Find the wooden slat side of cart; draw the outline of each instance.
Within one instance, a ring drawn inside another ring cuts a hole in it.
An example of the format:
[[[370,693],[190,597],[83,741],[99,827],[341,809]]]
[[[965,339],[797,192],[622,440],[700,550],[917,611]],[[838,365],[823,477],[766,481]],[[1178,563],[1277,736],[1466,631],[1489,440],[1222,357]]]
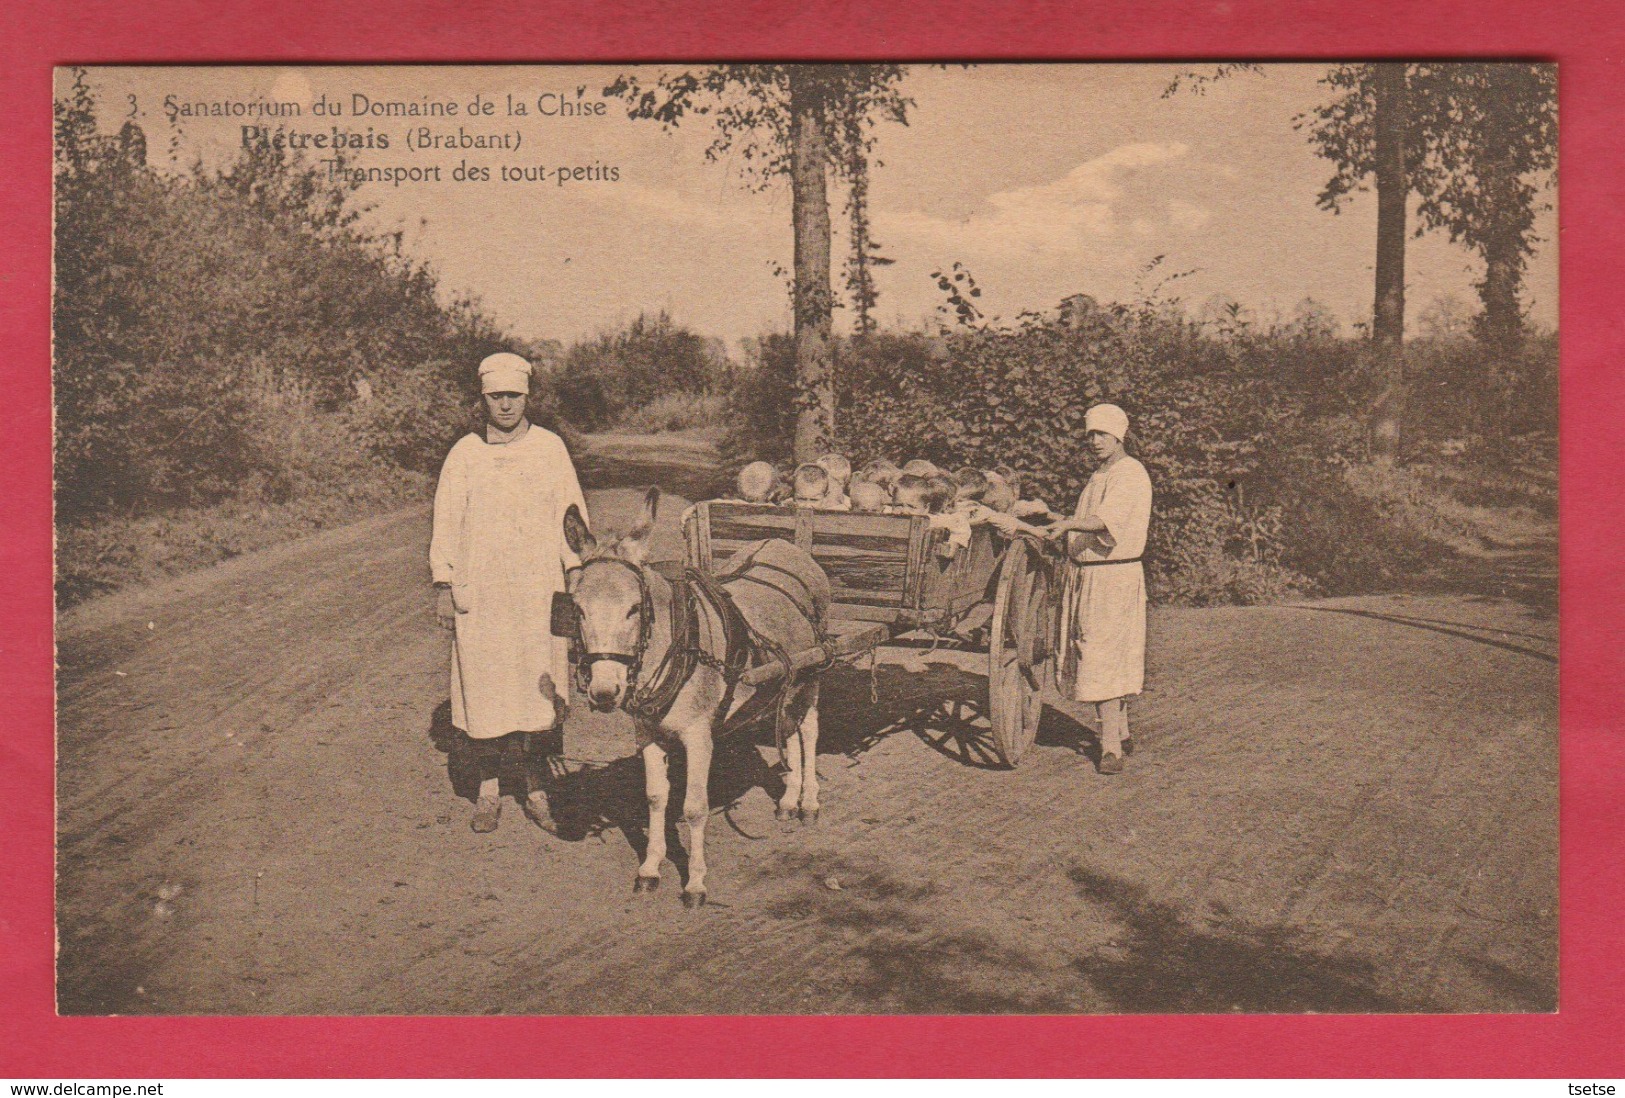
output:
[[[1007,542],[985,527],[974,528],[969,545],[950,552],[943,530],[933,530],[924,516],[821,511],[708,500],[694,505],[685,525],[688,565],[714,574],[725,572],[732,556],[747,545],[772,537],[788,541],[807,551],[829,576],[832,589],[828,648],[794,654],[791,665],[798,670],[867,651],[905,633],[922,629],[944,633],[979,612],[987,617],[990,692],[989,711],[996,745],[1007,763],[1014,765],[1036,734],[1038,685],[1047,671],[1048,571],[1040,556],[1020,541]],[[748,673],[745,681],[754,686],[770,681],[783,670],[771,664]]]

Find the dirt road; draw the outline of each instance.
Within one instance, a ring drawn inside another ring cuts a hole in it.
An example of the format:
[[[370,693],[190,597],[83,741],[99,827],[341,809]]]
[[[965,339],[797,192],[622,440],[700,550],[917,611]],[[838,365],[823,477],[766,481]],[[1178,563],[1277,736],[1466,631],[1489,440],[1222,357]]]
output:
[[[561,837],[532,828],[509,800],[497,834],[473,835],[447,766],[447,638],[434,627],[426,580],[427,509],[362,523],[166,584],[77,607],[59,623],[59,998],[64,1013],[391,1013],[1389,1011],[1551,1010],[1556,1004],[1557,756],[1556,617],[1535,605],[1474,595],[1362,597],[1285,607],[1152,612],[1149,691],[1134,709],[1137,750],[1123,776],[1101,777],[1083,756],[1093,734],[1051,709],[1034,753],[1013,773],[965,762],[962,740],[984,687],[972,657],[887,650],[876,671],[841,667],[826,679],[822,755],[825,813],[816,828],[773,823],[766,741],[718,760],[710,837],[712,906],[685,913],[670,865],[664,891],[635,899],[629,888],[643,839],[641,775],[622,716],[575,718],[556,804]],[[637,492],[617,487],[590,494],[596,526],[627,522]],[[655,556],[676,557],[676,501],[668,500]]]

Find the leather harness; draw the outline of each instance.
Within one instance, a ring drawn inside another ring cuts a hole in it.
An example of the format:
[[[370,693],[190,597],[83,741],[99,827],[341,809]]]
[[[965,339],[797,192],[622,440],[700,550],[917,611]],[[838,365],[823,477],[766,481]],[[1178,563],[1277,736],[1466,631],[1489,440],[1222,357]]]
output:
[[[608,563],[631,570],[639,586],[639,628],[633,652],[582,651],[579,610],[574,612],[570,657],[576,668],[578,690],[586,693],[591,664],[604,659],[627,666],[627,688],[620,707],[640,722],[653,726],[665,718],[699,664],[714,670],[725,682],[724,694],[712,716],[713,729],[728,716],[739,681],[751,667],[775,661],[784,669],[772,688],[762,687],[747,701],[725,730],[734,732],[748,725],[770,708],[775,710],[775,741],[783,763],[786,743],[788,699],[798,677],[792,673],[792,653],[748,624],[723,583],[748,582],[767,587],[788,599],[812,626],[819,646],[829,653],[826,635],[807,583],[792,571],[749,558],[723,576],[714,577],[696,568],[686,568],[672,581],[671,636],[665,654],[646,680],[641,675],[654,619],[654,605],[645,568],[617,557],[599,557],[582,564],[582,569]],[[722,626],[723,642],[721,656],[707,649],[700,636],[701,607],[708,607]],[[806,603],[774,582],[748,573],[759,570],[775,572],[793,579],[809,597]],[[827,668],[831,661],[827,654],[824,662],[808,671],[815,674]]]

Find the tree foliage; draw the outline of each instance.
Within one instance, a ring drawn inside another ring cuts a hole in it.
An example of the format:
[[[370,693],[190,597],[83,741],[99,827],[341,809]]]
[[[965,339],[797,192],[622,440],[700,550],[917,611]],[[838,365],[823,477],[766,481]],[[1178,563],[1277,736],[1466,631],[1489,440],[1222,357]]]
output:
[[[1423,136],[1423,154],[1415,170],[1413,186],[1421,198],[1418,214],[1424,226],[1446,232],[1452,241],[1466,245],[1483,259],[1486,272],[1476,285],[1484,308],[1478,331],[1491,345],[1504,349],[1522,338],[1521,280],[1528,259],[1538,241],[1534,231],[1535,217],[1544,208],[1539,195],[1553,180],[1557,149],[1556,66],[1539,63],[1459,63],[1421,66],[1412,81],[1416,88],[1416,128]]]
[[[644,407],[660,397],[678,393],[706,393],[716,391],[725,380],[728,365],[709,340],[676,322],[663,310],[654,314],[642,314],[621,328],[573,344],[565,354],[554,387],[563,413],[578,427],[591,430],[613,425],[624,413]]]
[[[80,72],[55,106],[56,277],[53,312],[59,514],[65,522],[107,513],[144,514],[161,507],[198,505],[259,492],[282,498],[295,491],[318,458],[349,463],[346,473],[364,477],[370,461],[423,468],[436,462],[465,423],[471,365],[486,353],[515,346],[471,301],[441,302],[434,272],[402,253],[400,235],[368,232],[351,189],[281,149],[246,150],[225,166],[164,173],[146,163],[145,140],[131,123],[113,136],[99,132],[95,97]],[[361,401],[374,410],[396,408],[402,384],[417,398],[441,400],[433,412],[373,423]]]
[[[810,65],[760,64],[726,64],[663,73],[650,84],[634,74],[623,74],[606,87],[605,94],[626,100],[631,118],[652,120],[671,130],[688,117],[701,117],[711,124],[713,132],[706,159],[737,158],[747,181],[760,190],[789,173],[792,73],[796,76],[797,94],[808,94],[830,133],[831,166],[848,181],[867,163],[873,146],[875,126],[887,120],[905,124],[912,101],[897,89],[906,66],[881,64]]]
[[[1480,331],[1498,340],[1515,339],[1522,326],[1519,288],[1524,267],[1537,241],[1533,229],[1541,190],[1549,183],[1556,156],[1556,71],[1549,63],[1451,62],[1412,63],[1405,66],[1408,115],[1404,137],[1409,190],[1418,197],[1416,234],[1437,230],[1476,252],[1487,266],[1478,286],[1484,313]],[[1325,103],[1297,119],[1318,151],[1331,162],[1335,170],[1317,198],[1322,208],[1337,211],[1373,177],[1376,164],[1376,65],[1335,65],[1322,81],[1333,93]]]
[[[604,93],[626,99],[631,117],[655,120],[669,129],[691,115],[708,117],[714,131],[706,156],[714,160],[726,153],[738,158],[751,182],[762,188],[780,176],[790,179],[795,258],[792,297],[796,350],[794,398],[798,409],[794,449],[804,459],[826,447],[833,437],[836,400],[831,355],[831,313],[834,305],[830,271],[831,236],[827,184],[829,170],[848,184],[852,230],[847,284],[855,303],[859,334],[869,331],[876,296],[871,267],[886,262],[869,235],[867,189],[875,126],[887,119],[905,124],[911,101],[898,90],[904,67],[878,64],[818,65],[729,64],[664,73],[647,85],[635,73],[619,76]]]

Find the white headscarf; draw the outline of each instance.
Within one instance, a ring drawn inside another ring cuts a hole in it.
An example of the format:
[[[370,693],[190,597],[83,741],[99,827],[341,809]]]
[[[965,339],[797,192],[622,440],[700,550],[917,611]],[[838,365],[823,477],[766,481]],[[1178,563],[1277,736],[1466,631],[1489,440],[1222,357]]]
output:
[[[502,392],[528,393],[532,365],[518,354],[503,352],[488,356],[481,362],[478,370],[481,381],[481,390],[483,394]]]
[[[1129,425],[1128,417],[1121,408],[1113,404],[1098,404],[1086,410],[1085,427],[1086,432],[1099,430],[1111,434],[1121,442],[1125,440]]]

